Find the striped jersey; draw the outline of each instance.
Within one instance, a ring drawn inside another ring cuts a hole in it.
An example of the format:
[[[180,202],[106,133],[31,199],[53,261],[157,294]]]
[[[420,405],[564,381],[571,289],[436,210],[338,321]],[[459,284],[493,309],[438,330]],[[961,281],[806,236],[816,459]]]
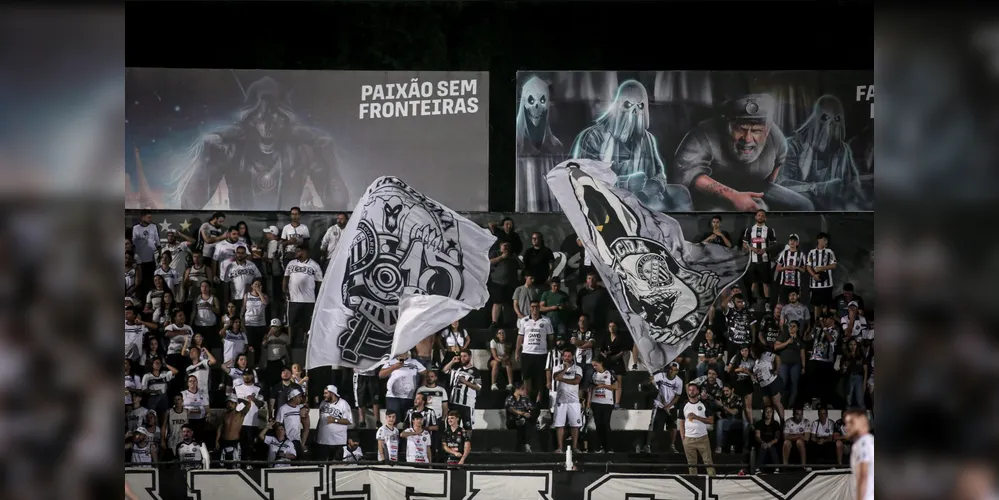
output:
[[[546,357],[545,368],[546,372],[551,373],[552,379],[551,381],[552,385],[551,391],[554,393],[558,388],[559,382],[553,379],[556,370],[554,370],[562,364],[561,355],[561,348],[550,349]]]
[[[834,252],[828,248],[822,249],[816,248],[809,251],[807,255],[807,265],[813,268],[833,264],[837,262]],[[811,288],[817,288],[821,289],[833,287],[833,282],[832,269],[817,273],[820,279],[811,278]]]
[[[451,404],[466,406],[474,409],[476,401],[477,391],[458,381],[463,379],[481,386],[481,379],[477,370],[472,366],[462,367],[452,368],[449,373],[451,390],[450,399]]]
[[[806,254],[800,250],[793,251],[789,248],[785,248],[778,257],[776,262],[780,266],[796,268],[806,265]],[[801,271],[794,269],[788,269],[781,271],[777,271],[776,283],[785,287],[801,287]]]
[[[766,224],[762,225],[755,224],[744,231],[743,240],[751,249],[767,249],[776,243],[777,240],[775,231],[767,226]],[[761,263],[770,262],[770,258],[768,253],[758,254],[751,251],[749,260],[753,263]]]
[[[415,407],[408,410],[403,421],[405,428],[412,428],[412,419],[414,414],[418,413],[422,414],[424,419],[423,424],[424,428],[427,428],[438,425],[438,414],[433,409],[426,405],[422,411],[416,409]]]

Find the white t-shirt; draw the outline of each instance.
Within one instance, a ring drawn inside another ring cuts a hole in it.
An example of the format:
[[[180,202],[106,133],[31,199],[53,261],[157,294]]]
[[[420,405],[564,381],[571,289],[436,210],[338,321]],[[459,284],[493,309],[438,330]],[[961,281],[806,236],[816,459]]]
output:
[[[518,335],[523,336],[522,347],[523,354],[542,355],[546,355],[549,349],[548,342],[548,336],[555,334],[549,319],[543,316],[536,320],[533,319],[528,316],[518,320]]]
[[[654,374],[653,378],[653,382],[658,391],[658,395],[654,401],[655,408],[666,408],[677,394],[681,394],[683,390],[683,382],[679,376],[669,379],[666,372],[661,371]]]
[[[271,266],[266,270],[269,274],[277,276],[283,274],[280,251],[280,245],[279,241],[275,239],[276,240],[268,240],[266,247],[266,255],[268,259],[271,259]]]
[[[392,372],[387,381],[387,398],[401,398],[411,400],[415,397],[416,385],[420,372],[427,370],[424,366],[413,358],[409,358],[404,361],[402,367]],[[383,368],[388,368],[395,365],[397,361],[393,359],[383,365]],[[399,418],[405,417],[400,415]]]
[[[795,422],[792,417],[785,420],[783,431],[785,435],[801,435],[811,432],[811,423],[808,419],[804,418],[799,422]]]
[[[242,300],[254,279],[262,277],[256,265],[249,260],[244,261],[242,265],[233,259],[228,265],[223,275],[223,281],[231,284],[232,290],[233,300]]]
[[[811,433],[813,437],[820,438],[827,438],[833,436],[834,424],[833,420],[827,418],[824,424],[818,419],[811,424]]]
[[[855,319],[853,329],[852,336],[859,339],[866,339],[865,333],[868,328],[868,326],[866,318],[858,315]],[[849,325],[849,316],[843,316],[840,321],[844,336]]]
[[[407,436],[406,457],[406,461],[412,463],[429,463],[429,452],[431,444],[431,439],[430,432],[425,429],[421,433],[413,435]],[[414,432],[414,428],[409,428],[404,432]]]
[[[591,400],[591,404],[599,404],[614,405],[614,391],[606,388],[594,388]],[[613,385],[615,382],[615,376],[609,369],[602,372],[594,371],[592,375],[592,383],[595,385]]]
[[[227,239],[216,243],[212,257],[215,261],[220,263],[220,272],[223,271],[227,261],[234,258],[236,252],[236,248],[241,247],[246,249],[247,254],[249,254],[250,250],[246,243],[242,240],[237,240],[235,243]]]
[[[440,334],[442,338],[445,348],[449,350],[454,347],[463,348],[465,340],[468,336],[468,334],[464,329],[460,329],[453,331],[449,328],[445,328]]]
[[[327,256],[332,257],[332,256],[339,241],[342,236],[342,229],[336,224],[334,224],[328,228],[321,242],[321,247],[323,251],[325,251]]]
[[[146,326],[140,323],[129,325],[126,321],[124,338],[125,346],[125,358],[133,361],[137,361],[141,355],[143,348],[143,343],[144,337],[148,330]]]
[[[293,440],[286,433],[286,439],[280,440],[273,436],[266,436],[264,442],[268,447],[268,461],[291,462],[289,458],[277,458],[277,454],[281,453],[292,456],[297,458],[297,454],[295,448]],[[290,467],[290,464],[275,464],[273,468]]]
[[[223,344],[223,361],[227,363],[232,360],[245,351],[247,342],[247,338],[245,332],[232,332],[231,330],[227,330],[222,338]]]
[[[565,403],[579,403],[579,384],[558,383],[556,391],[556,403],[560,404]],[[556,374],[563,373],[563,378],[569,380],[581,380],[583,373],[582,368],[578,365],[574,363],[567,368],[561,363],[552,370],[553,378]]]
[[[506,355],[506,348],[505,344],[499,342],[495,339],[491,339],[489,345],[491,350],[495,350],[496,354],[501,357]]]
[[[768,386],[778,377],[774,371],[774,361],[776,356],[773,352],[767,351],[762,354],[753,367],[753,372],[757,379],[758,384],[762,387]]]
[[[283,227],[280,238],[282,240],[286,240],[293,236],[298,236],[296,244],[289,244],[285,246],[285,253],[289,255],[294,255],[297,246],[304,243],[305,240],[310,238],[310,232],[308,227],[304,224],[300,224],[296,227],[289,223]]]
[[[253,385],[241,384],[243,385],[234,385],[234,392],[239,399],[247,399],[248,396],[253,395],[256,400],[260,400],[260,388]],[[242,426],[256,426],[256,419],[259,409],[256,404],[250,402],[248,412],[244,417]]]
[[[189,251],[190,244],[185,241],[180,241],[172,244],[168,243],[164,243],[161,247],[161,253],[168,251],[171,253],[171,260],[170,267],[175,270],[178,274],[182,276],[187,266],[187,255]]]
[[[858,500],[874,500],[874,437],[870,434],[866,434],[853,443],[851,450],[850,465],[854,480],[851,489],[856,488],[856,477],[859,472],[859,465],[864,462],[868,463],[866,473],[867,477],[866,482],[866,490],[862,492],[856,492],[854,497]]]
[[[684,405],[682,415],[685,428],[685,438],[695,438],[707,435],[707,424],[699,420],[691,421],[687,419],[687,415],[694,414],[701,417],[706,417],[706,404],[699,400],[695,403],[688,402]]]
[[[202,224],[199,230],[199,239],[203,234],[207,234],[211,237],[218,237],[223,233],[224,229],[220,226],[215,226],[208,222]],[[214,254],[214,249],[217,243],[204,243],[202,253],[203,257],[212,257]]]
[[[396,428],[383,425],[378,430],[376,434],[376,441],[385,443],[385,448],[389,456],[388,459],[392,461],[398,461],[398,454],[399,432]],[[383,453],[381,446],[378,447],[378,460],[383,462],[386,458]]]
[[[204,419],[209,405],[208,398],[205,392],[200,391],[193,393],[186,389],[182,391],[183,399],[183,405],[188,415],[189,420],[199,420]]]
[[[208,390],[209,377],[210,369],[208,361],[203,353],[201,360],[198,363],[191,365],[186,368],[186,374],[188,377],[194,375],[198,381],[198,391],[207,394]]]
[[[212,308],[214,301],[214,297],[204,298],[199,294],[196,299],[194,325],[199,326],[211,326],[216,325],[217,317]]]
[[[261,297],[248,293],[243,296],[245,309],[244,320],[246,326],[267,326],[266,312],[266,308]]]
[[[302,405],[294,406],[286,404],[279,408],[276,416],[276,420],[284,424],[288,439],[300,441],[303,425],[301,419],[301,413]]]
[[[164,287],[169,290],[174,291],[176,286],[180,281],[180,276],[178,272],[171,267],[164,269],[159,265],[154,272],[154,276],[161,276],[164,281]]]
[[[181,326],[171,323],[164,328],[165,333],[180,331],[185,332],[182,334],[169,338],[167,349],[167,355],[180,354],[182,350],[186,340],[193,336],[193,331],[190,326],[186,325]]]
[[[319,411],[319,420],[317,428],[317,436],[316,443],[324,445],[346,445],[348,425],[336,423],[328,423],[326,418],[331,417],[338,419],[345,419],[353,423],[352,411],[349,405],[344,399],[340,398],[335,403],[331,403],[324,401],[320,404]]]
[[[159,376],[155,376],[151,371],[144,374],[141,380],[141,387],[143,390],[158,391],[163,395],[167,394],[169,382],[175,377],[172,372],[166,369],[161,369]]]
[[[156,223],[145,226],[141,224],[135,224],[132,229],[132,240],[135,252],[136,262],[143,263],[154,262],[156,249],[160,244],[160,239]]]
[[[364,460],[364,453],[361,447],[359,446],[353,450],[351,450],[345,445],[343,448],[343,457],[342,461],[345,462],[356,463]]]
[[[308,259],[305,263],[297,259],[288,263],[285,269],[285,274],[288,278],[288,289],[291,303],[314,303],[316,299],[315,283],[323,281],[323,273],[321,268],[314,260]]]
[[[145,418],[150,410],[142,407],[135,408],[130,411],[127,418],[127,426],[128,430],[133,432],[140,427],[144,427]]]

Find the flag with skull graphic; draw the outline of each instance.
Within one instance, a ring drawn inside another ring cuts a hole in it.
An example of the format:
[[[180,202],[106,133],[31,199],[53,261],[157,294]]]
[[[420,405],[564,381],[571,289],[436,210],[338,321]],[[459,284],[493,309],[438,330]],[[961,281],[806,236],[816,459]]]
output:
[[[748,256],[738,249],[728,249],[718,245],[687,242],[677,221],[669,216],[649,210],[632,193],[615,187],[616,177],[609,164],[591,160],[570,160],[561,164],[547,175],[547,183],[565,213],[628,326],[646,366],[653,371],[663,368],[691,344],[704,326],[709,312],[720,292],[743,276],[748,266]]]
[[[496,239],[487,230],[426,196],[395,177],[381,177],[369,186],[352,214],[342,236],[347,245],[338,245],[332,256],[316,302],[307,351],[306,369],[324,366],[367,370],[415,347],[417,343],[474,310],[484,307],[489,297],[486,286],[489,269],[488,250]]]

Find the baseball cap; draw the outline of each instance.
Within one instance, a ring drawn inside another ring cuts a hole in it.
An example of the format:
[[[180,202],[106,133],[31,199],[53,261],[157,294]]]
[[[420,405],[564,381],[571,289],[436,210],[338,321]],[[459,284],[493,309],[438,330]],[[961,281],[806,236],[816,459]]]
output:
[[[149,431],[144,427],[138,427],[135,432],[135,433],[140,434],[142,434],[148,437],[152,436],[152,433]]]
[[[173,234],[177,233],[177,230],[173,228],[169,228],[171,229],[167,229],[166,233],[169,234]]]
[[[235,394],[230,394],[227,399],[228,402],[238,402],[238,396]]]
[[[851,301],[848,303],[848,307],[859,307],[859,305],[857,301]]]
[[[275,318],[270,321],[270,326],[273,327],[278,327],[282,326],[282,323],[280,319],[276,318]]]
[[[278,228],[273,225],[268,227],[264,228],[263,232],[265,233],[277,235],[278,233]]]
[[[294,389],[289,393],[288,398],[290,399],[295,397],[300,396],[304,393],[298,389]]]
[[[325,390],[339,397],[338,389],[336,385],[332,384],[325,386]]]
[[[799,238],[797,234],[795,233],[793,233],[789,235],[788,239],[791,240],[799,240]]]

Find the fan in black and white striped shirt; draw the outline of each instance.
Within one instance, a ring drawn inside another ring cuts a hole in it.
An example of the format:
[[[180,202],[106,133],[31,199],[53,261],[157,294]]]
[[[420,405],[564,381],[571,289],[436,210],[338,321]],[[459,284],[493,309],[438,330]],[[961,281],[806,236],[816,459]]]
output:
[[[759,300],[758,284],[762,284],[763,296],[769,304],[771,276],[769,249],[777,242],[775,231],[766,225],[767,212],[761,209],[756,212],[755,217],[756,224],[747,228],[743,236],[743,246],[750,251],[750,266],[745,276],[751,285],[751,290],[754,302]]]
[[[559,382],[553,379],[555,368],[562,364],[561,353],[564,345],[560,343],[558,347],[550,350],[546,356],[545,367],[546,381],[551,383],[551,387],[548,393],[548,407],[553,413],[556,403],[554,395],[557,393]]]
[[[834,284],[832,271],[837,267],[836,257],[832,250],[828,248],[828,235],[821,231],[817,236],[817,248],[809,250],[806,261],[807,270],[811,277],[810,285],[811,291],[810,302],[813,307],[815,317],[819,317],[820,314],[834,307],[832,293]]]
[[[803,270],[805,272],[806,257],[805,253],[799,249],[799,239],[797,234],[790,234],[788,241],[787,246],[779,255],[776,261],[776,279],[777,283],[780,287],[780,296],[782,303],[787,300],[788,291],[792,289],[800,289],[802,285],[801,279]]]
[[[474,412],[477,394],[481,387],[482,381],[477,369],[473,365],[470,351],[466,349],[461,351],[458,357],[453,358],[452,362],[445,366],[444,372],[450,376],[450,409],[459,411],[463,427],[467,430],[471,430],[474,424]]]

